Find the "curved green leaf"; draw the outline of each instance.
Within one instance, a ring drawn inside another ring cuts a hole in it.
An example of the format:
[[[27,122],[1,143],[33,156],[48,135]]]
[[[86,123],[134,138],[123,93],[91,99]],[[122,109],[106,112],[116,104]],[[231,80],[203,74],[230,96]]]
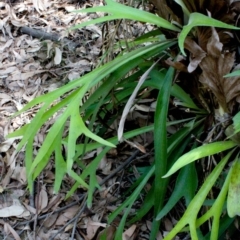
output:
[[[240,159],[236,160],[232,167],[232,172],[231,172],[229,188],[227,202],[227,209],[229,217],[233,217],[237,215],[239,216],[240,214]]]
[[[240,76],[240,70],[235,70],[237,71],[234,71],[224,76],[225,78],[230,77]]]
[[[111,20],[120,19],[127,19],[144,22],[153,24],[159,27],[179,32],[181,30],[180,29],[172,24],[168,21],[160,17],[148,12],[137,9],[132,7],[126,6],[120,3],[110,0],[105,0],[105,1],[107,5],[98,7],[88,8],[79,11],[79,10],[73,12],[102,12],[111,14],[111,16],[106,16],[102,17],[86,22],[79,24],[70,29],[77,29],[92,24],[104,22]]]
[[[183,196],[186,201],[187,205],[188,205],[193,197],[197,187],[197,181],[198,181],[195,167],[193,164],[189,164],[189,165],[182,168],[177,178],[176,184],[173,191],[171,196],[168,201],[165,205],[163,209],[158,213],[157,217],[158,219],[162,219],[176,204]]]
[[[198,192],[192,200],[187,209],[182,217],[164,239],[169,240],[174,239],[177,233],[178,233],[183,230],[184,226],[188,224],[190,229],[191,239],[196,240],[198,239],[197,232],[197,224],[196,220],[200,210],[209,192],[218,178],[227,162],[231,156],[233,151],[227,154],[216,166],[212,172],[207,178],[202,186]],[[222,202],[220,200],[222,200],[224,196],[221,196],[219,202],[220,201],[218,206],[220,206]],[[210,238],[213,239],[218,239],[216,238]],[[159,218],[157,215],[157,219]],[[214,223],[217,224],[217,222]]]
[[[224,28],[229,29],[240,30],[240,28],[227,24],[212,18],[202,14],[195,12],[193,13],[191,13],[190,16],[188,25],[184,26],[183,29],[180,34],[178,39],[181,52],[186,56],[186,54],[184,50],[184,43],[185,39],[192,28],[199,26],[214,27]]]
[[[190,151],[179,158],[174,164],[165,176],[162,177],[165,178],[171,175],[184,166],[192,162],[201,158],[215,154],[226,150],[235,147],[237,144],[235,142],[231,141],[220,141],[222,142],[209,143],[211,144],[204,145]]]

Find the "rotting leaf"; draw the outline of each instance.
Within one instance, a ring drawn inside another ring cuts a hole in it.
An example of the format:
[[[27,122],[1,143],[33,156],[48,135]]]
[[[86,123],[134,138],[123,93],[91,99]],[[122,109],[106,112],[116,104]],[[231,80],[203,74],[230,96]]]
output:
[[[184,43],[184,47],[189,50],[190,54],[190,62],[187,68],[188,72],[190,73],[194,71],[198,66],[202,60],[206,55],[206,51],[205,53],[196,42],[189,38],[186,38],[185,42]]]
[[[212,91],[216,98],[220,106],[224,111],[226,113],[230,112],[232,107],[231,101],[239,95],[240,91],[240,77],[224,78],[223,76],[229,73],[233,67],[235,59],[235,53],[226,52],[222,52],[222,45],[220,42],[219,37],[215,29],[212,27],[212,35],[208,42],[207,47],[207,56],[201,61],[200,66],[202,70],[202,74],[201,74],[199,79],[202,84]]]
[[[89,217],[88,220],[86,224],[87,230],[86,228],[87,233],[87,237],[89,240],[94,238],[94,237],[96,234],[97,230],[101,227],[106,227],[106,224],[98,222],[92,221]]]
[[[165,60],[165,61],[168,65],[173,67],[177,70],[183,72],[188,72],[187,67],[182,63],[178,61],[172,61],[169,59]]]
[[[51,214],[47,219],[43,221],[43,225],[46,229],[50,229],[55,223],[59,215],[59,213],[54,213],[56,214]]]
[[[79,206],[75,205],[76,206],[73,206],[69,208],[62,213],[61,214],[58,218],[55,224],[59,226],[59,225],[63,225],[67,223],[66,222],[73,218],[79,210]]]
[[[41,190],[38,196],[38,198],[36,198],[36,205],[38,209],[39,212],[45,208],[47,207],[48,203],[48,196],[46,191],[46,187],[44,186],[42,186]]]
[[[116,231],[116,227],[109,225],[111,226],[109,226],[105,229],[100,232],[97,237],[97,240],[106,239],[106,240],[110,240],[114,239],[114,235]]]
[[[5,222],[4,223],[4,229],[5,233],[10,234],[11,233],[14,237],[15,240],[21,240],[21,239],[17,232],[11,227],[9,223]]]
[[[18,205],[12,205],[12,206],[1,209],[0,210],[0,217],[4,218],[14,216],[20,216],[25,210],[26,209],[22,206]]]
[[[137,226],[135,224],[130,227],[123,233],[122,240],[126,240],[131,239],[131,238],[134,233],[134,231],[135,231]]]

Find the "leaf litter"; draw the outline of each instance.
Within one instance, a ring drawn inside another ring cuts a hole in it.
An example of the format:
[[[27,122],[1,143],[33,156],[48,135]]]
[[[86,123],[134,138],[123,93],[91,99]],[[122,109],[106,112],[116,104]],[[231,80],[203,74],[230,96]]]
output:
[[[102,0],[94,1],[69,1],[65,0],[55,1],[40,0],[12,1],[0,1],[0,156],[0,238],[15,239],[99,239],[106,234],[108,240],[113,239],[120,220],[118,217],[111,225],[107,225],[107,216],[122,203],[121,196],[125,189],[131,185],[128,178],[129,172],[125,170],[126,166],[132,165],[135,177],[140,176],[133,160],[140,163],[146,159],[152,159],[152,154],[149,148],[146,154],[145,146],[152,144],[153,136],[149,133],[127,142],[121,143],[119,147],[110,151],[99,164],[97,177],[102,189],[97,190],[94,195],[93,205],[91,209],[85,208],[86,193],[81,189],[65,200],[68,191],[74,183],[70,176],[65,177],[61,191],[54,195],[53,184],[55,176],[53,162],[49,163],[42,174],[37,179],[34,196],[29,195],[27,187],[26,169],[24,165],[24,151],[17,152],[16,150],[19,139],[6,139],[5,136],[30,122],[38,110],[37,106],[15,118],[10,120],[11,115],[22,109],[24,105],[40,95],[54,90],[67,83],[91,71],[98,63],[98,57],[102,47],[102,29],[98,26],[91,26],[75,31],[65,31],[70,26],[101,16],[102,13],[95,14],[77,13],[69,12],[78,8],[84,8],[103,4]],[[140,126],[152,123],[148,119],[148,113],[155,111],[148,106],[154,99],[144,99],[144,101],[135,104],[125,120],[125,124],[133,121]],[[134,224],[126,228],[123,234],[123,239],[148,239],[151,230],[147,226],[147,221],[143,220],[141,224]],[[46,132],[54,121],[53,117],[37,135],[34,141],[35,153],[45,138]],[[117,37],[124,38],[126,33],[131,36],[133,31],[137,35],[144,27],[143,23],[134,23],[130,30],[127,28]],[[142,157],[132,159],[134,147],[145,153]],[[98,153],[94,151],[85,155],[83,161],[90,161]],[[133,214],[138,207],[139,203],[132,207]],[[113,29],[108,30],[113,33]]]

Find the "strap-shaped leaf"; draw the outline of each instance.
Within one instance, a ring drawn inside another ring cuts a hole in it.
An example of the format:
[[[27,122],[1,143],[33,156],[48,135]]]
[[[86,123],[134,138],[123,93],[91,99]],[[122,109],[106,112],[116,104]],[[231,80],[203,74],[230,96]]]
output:
[[[79,28],[93,24],[105,22],[110,20],[121,19],[126,19],[144,22],[150,23],[163,28],[179,32],[181,30],[180,29],[164,19],[151,13],[134,8],[127,6],[111,0],[105,0],[106,4],[105,6],[96,7],[92,8],[88,8],[81,10],[73,11],[76,12],[103,12],[111,14],[110,16],[106,16],[99,18],[86,22],[79,24],[70,29],[79,29]]]
[[[176,235],[178,233],[188,224],[190,229],[191,239],[196,240],[198,239],[196,230],[197,228],[197,222],[196,222],[199,211],[203,204],[209,192],[218,178],[227,162],[232,154],[233,151],[226,155],[214,169],[212,172],[207,178],[202,186],[189,205],[187,209],[182,217],[178,222],[176,225],[164,239],[169,240],[173,239]],[[218,225],[218,222],[213,223]],[[157,219],[159,219],[159,216],[157,216]],[[213,239],[218,239],[216,238],[210,238]]]
[[[186,54],[184,50],[184,43],[187,36],[191,30],[193,28],[198,26],[215,27],[230,29],[236,30],[240,30],[240,28],[227,24],[212,18],[202,14],[195,12],[190,14],[188,25],[184,26],[183,29],[180,34],[178,39],[181,52],[186,56]]]
[[[240,214],[240,159],[237,159],[234,163],[232,167],[232,172],[230,177],[230,181],[228,194],[227,203],[227,209],[229,217],[233,217],[237,215],[239,216]]]
[[[171,175],[184,166],[194,161],[207,156],[211,156],[212,155],[232,148],[236,146],[237,145],[235,142],[231,141],[219,141],[221,142],[217,142],[204,145],[194,149],[185,154],[178,159],[168,172],[167,174],[162,177],[165,178]]]

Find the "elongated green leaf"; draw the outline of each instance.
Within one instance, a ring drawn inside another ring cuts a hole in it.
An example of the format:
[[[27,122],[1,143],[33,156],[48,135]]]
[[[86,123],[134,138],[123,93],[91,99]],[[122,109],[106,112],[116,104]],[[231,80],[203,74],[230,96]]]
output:
[[[67,96],[54,106],[53,106],[49,109],[43,114],[42,113],[42,118],[41,122],[44,123],[59,110],[68,104],[71,100],[77,93],[77,91],[73,91],[72,93]],[[29,125],[31,129],[32,123],[32,122],[30,123],[25,125],[19,129],[7,135],[8,138],[14,137],[23,136],[28,129]],[[39,115],[38,118],[41,118],[41,115]],[[46,96],[45,94],[44,96]],[[32,103],[31,101],[30,103]]]
[[[141,56],[144,56],[153,51],[156,53],[153,56],[162,52],[163,50],[168,48],[176,43],[175,41],[164,41],[164,42],[152,44],[148,46],[145,46],[127,53],[122,56],[118,57],[112,61],[92,71],[84,76],[80,78],[70,82],[62,87],[44,95],[42,95],[34,99],[26,105],[19,112],[15,113],[13,117],[18,115],[34,106],[38,104],[45,103],[46,108],[62,95],[78,87],[88,86],[88,89],[92,87],[111,73],[118,69],[123,65],[134,59],[135,59]],[[154,51],[158,50],[157,52]]]
[[[90,176],[91,178],[91,173],[93,172],[95,173],[97,168],[99,164],[102,159],[111,148],[109,147],[105,147],[95,158],[84,170],[82,174],[80,175],[81,179],[85,180],[87,176]],[[66,197],[66,199],[71,196],[74,192],[79,186],[80,185],[77,181],[67,194]],[[99,186],[96,184],[94,187],[94,178],[93,181],[90,179],[91,184],[89,187],[89,191],[94,193],[95,187]],[[91,207],[92,202],[92,197],[88,197],[87,202],[87,206],[90,207]]]
[[[36,162],[36,157],[34,160],[32,164],[29,172],[28,173],[32,175],[33,179],[36,179],[42,171],[47,165],[49,161],[50,157],[54,151],[58,146],[58,141],[55,141],[51,142],[44,150],[44,154],[39,162]],[[28,160],[25,156],[25,161],[29,161]],[[35,166],[34,170],[31,169],[33,169],[33,165]]]
[[[111,223],[119,214],[123,210],[128,206],[132,206],[132,205],[139,196],[140,193],[143,188],[149,179],[153,174],[155,169],[155,166],[152,166],[148,173],[146,175],[143,180],[139,185],[134,191],[128,199],[122,204],[111,214],[110,214],[108,222]]]
[[[225,130],[225,133],[228,138],[235,142],[239,145],[240,145],[240,112],[239,112],[231,119],[233,120],[233,124],[229,125]]]
[[[79,183],[77,184],[80,185],[86,188],[87,190],[89,188],[88,184],[85,182],[84,181],[79,175],[72,171],[70,171],[69,175],[75,180]]]
[[[36,136],[35,135],[44,122],[42,121],[41,116],[43,115],[49,104],[50,103],[46,103],[38,112],[35,116],[33,120],[32,119],[31,124],[29,124],[27,128],[24,128],[25,130],[23,137],[18,145],[17,150],[19,151],[28,141],[28,140],[32,138],[32,136]]]
[[[8,138],[13,138],[23,136],[27,130],[29,126],[29,124],[27,124],[25,125],[19,129],[13,132],[8,134],[7,137]]]
[[[223,208],[224,206],[227,193],[230,180],[231,170],[230,170],[228,175],[227,176],[223,185],[222,187],[221,185],[221,191],[218,196],[216,200],[214,200],[211,208],[202,216],[196,221],[196,227],[202,226],[201,225],[212,217],[213,217],[213,220],[211,232],[211,238],[209,239],[220,239],[218,238],[219,228],[219,221],[222,214]],[[229,156],[231,154],[230,152]]]
[[[68,141],[67,163],[67,172],[70,172],[72,168],[73,162],[73,158],[75,154],[76,142],[77,138],[84,132],[82,128],[82,125],[84,125],[84,123],[82,123],[82,119],[79,115],[79,106],[77,105],[75,106],[71,104],[71,115],[69,129]]]
[[[227,209],[229,217],[233,217],[237,215],[239,216],[240,214],[240,159],[237,159],[234,163],[232,167],[232,172],[231,172],[229,188],[228,192],[227,205]]]
[[[167,165],[167,134],[166,130],[167,124],[167,116],[169,100],[171,87],[174,74],[174,69],[170,67],[164,79],[164,83],[160,91],[158,96],[156,109],[154,123],[154,135],[155,157],[155,164],[156,168],[155,177],[155,213],[157,213],[162,204],[164,199],[165,193],[166,182],[161,180],[164,173],[165,173]]]
[[[127,139],[131,138],[138,135],[154,130],[154,126],[153,125],[149,125],[149,126],[144,127],[133,130],[126,133],[124,133],[124,138]],[[91,151],[98,148],[102,146],[100,143],[89,143],[86,148],[86,152]],[[84,144],[78,144],[76,148],[76,153],[75,158],[77,158],[82,155],[80,154],[83,152]],[[190,119],[186,119],[175,121],[167,122],[167,126],[172,126],[176,124],[179,124],[192,120],[192,118]],[[108,139],[107,140],[107,141],[112,143],[113,144],[117,144],[118,142],[118,141],[117,137],[113,137]],[[64,145],[65,144],[67,144],[67,140],[63,140]]]
[[[35,169],[36,166],[45,158],[47,153],[50,154],[49,152],[50,148],[52,150],[54,149],[53,146],[55,140],[65,123],[68,117],[68,113],[66,112],[60,117],[59,117],[50,130],[41,147],[31,167],[31,173],[36,172]]]
[[[238,133],[240,130],[240,112],[239,112],[233,117],[232,121],[233,120],[234,129],[234,133]]]
[[[180,199],[184,196],[187,203],[189,205],[190,201],[194,196],[197,186],[197,176],[195,168],[193,164],[189,164],[181,169],[177,179],[175,187],[171,196],[168,200],[163,209],[157,214],[158,219],[162,219],[175,205]]]
[[[55,165],[55,173],[54,189],[54,193],[58,193],[59,190],[61,186],[62,181],[64,176],[67,172],[67,165],[62,155],[62,149],[61,138],[60,136],[55,142]],[[81,186],[86,188],[87,189],[89,188],[88,184],[78,175],[74,172],[75,171],[70,170],[69,174],[78,184],[78,186],[82,185]],[[39,175],[43,168],[42,168],[35,174]],[[42,163],[40,163],[37,167],[38,170],[39,168]],[[61,132],[58,134],[61,136]]]
[[[225,78],[230,77],[240,76],[240,70],[236,70],[236,71],[230,73],[224,76]]]
[[[66,164],[62,155],[62,146],[61,142],[62,132],[59,132],[59,137],[57,137],[55,141],[56,141],[55,154],[55,174],[54,189],[54,193],[58,193],[60,189],[62,181],[66,172]]]
[[[81,108],[82,111],[84,111],[96,102],[99,102],[100,97],[101,98],[105,98],[105,102],[110,102],[110,98],[106,98],[107,94],[111,91],[118,82],[121,79],[134,68],[139,65],[142,61],[143,61],[141,56],[135,59],[130,61],[129,61],[120,67],[112,73],[110,75],[98,88],[94,91],[83,105]],[[97,109],[95,104],[91,111],[87,111],[85,115],[86,118],[89,118],[89,115],[94,113],[94,112],[98,111],[99,107]],[[110,109],[112,107],[114,103],[109,103],[108,106],[111,105]],[[120,101],[121,101],[116,94],[117,94],[116,92],[115,97]],[[125,91],[120,91],[120,93],[123,93],[127,91]]]
[[[216,181],[222,171],[228,160],[232,154],[233,151],[226,155],[214,169],[212,172],[207,178],[202,186],[189,205],[187,209],[182,217],[177,223],[175,226],[164,239],[167,240],[172,240],[176,235],[178,233],[184,228],[188,223],[190,227],[191,239],[196,240],[198,240],[197,231],[197,227],[196,222],[199,211],[203,204],[205,199],[206,199],[207,195]]]
[[[200,121],[195,121],[195,119],[185,124],[183,128],[180,129],[174,134],[168,138],[168,155],[169,155],[175,150],[177,146],[182,145],[182,142],[185,138],[187,136],[190,134],[191,134],[192,130],[201,124],[202,123],[201,119]],[[168,162],[168,167],[171,162],[172,164],[172,159]],[[189,138],[191,137],[190,135]],[[175,160],[176,162],[176,157]],[[180,157],[179,155],[178,157]]]
[[[89,83],[89,78],[87,77],[93,77],[91,78],[97,77],[99,71],[101,71],[101,69],[99,68],[85,76],[74,81],[72,81],[65,85],[53,91],[46,94],[44,94],[34,99],[24,106],[20,111],[16,112],[13,116],[14,117],[18,115],[36,105],[39,104],[45,103],[45,104],[41,109],[46,105],[46,108],[62,95],[76,88],[76,87],[80,87]],[[67,98],[69,101],[69,97],[72,96],[72,97],[79,92],[77,91],[74,92],[70,94],[70,96],[65,98]],[[59,104],[60,105],[62,105],[64,103],[66,103],[64,98]]]
[[[122,217],[119,225],[118,225],[116,233],[114,239],[115,240],[123,239],[123,234],[124,228],[128,214],[129,214],[132,206],[132,204],[130,204],[125,211],[123,217]]]
[[[111,16],[107,16],[103,17],[87,22],[77,25],[70,29],[74,29],[86,26],[92,24],[99,23],[111,20],[118,19],[128,19],[143,22],[150,23],[160,27],[175,31],[180,31],[180,29],[161,17],[155,15],[148,12],[133,8],[114,1],[112,0],[105,0],[106,4],[105,6],[98,7],[88,8],[81,10],[73,11],[76,12],[103,12],[108,13],[113,15]]]
[[[90,209],[92,207],[93,195],[96,188],[100,189],[100,184],[99,186],[97,176],[96,171],[96,169],[94,172],[93,170],[90,174],[90,180],[88,192],[87,205]]]
[[[184,43],[185,39],[192,28],[199,26],[214,27],[224,28],[229,29],[240,30],[240,28],[227,24],[207,16],[200,13],[194,12],[195,13],[191,13],[190,16],[189,20],[188,25],[184,26],[179,36],[178,41],[181,52],[186,56],[186,54],[184,50]]]
[[[195,103],[194,103],[192,99],[179,85],[175,84],[172,87],[171,91],[171,95],[177,98],[183,102],[185,107],[191,108],[199,110],[199,106],[198,108]]]
[[[154,203],[154,184],[151,189],[149,191],[144,199],[143,205],[137,210],[136,215],[127,223],[131,224],[138,221],[142,220],[142,219],[150,210],[153,207]]]
[[[224,214],[226,215],[222,217],[220,222],[219,229],[219,234],[218,239],[224,240],[226,237],[226,231],[230,229],[231,227],[231,226],[235,220],[235,218],[229,218],[227,214]],[[207,239],[212,239],[210,240],[214,239],[210,237],[211,233],[212,235],[211,230],[209,233],[204,236],[204,240]]]
[[[102,145],[104,145],[109,146],[114,148],[116,146],[113,144],[105,140],[91,132],[85,125],[82,119],[79,114],[79,111],[78,106],[77,106],[72,109],[70,128],[69,132],[68,145],[68,152],[67,167],[68,173],[71,169],[73,164],[73,159],[75,155],[76,147],[76,141],[77,139],[80,135],[82,133],[86,136],[98,142]]]
[[[174,68],[170,67],[164,79],[164,83],[158,95],[156,110],[154,118],[154,136],[155,158],[155,178],[154,201],[154,215],[156,216],[162,207],[165,197],[168,181],[162,181],[162,175],[166,172],[167,164],[167,131],[166,133],[168,107],[171,88],[174,75]],[[160,221],[154,220],[151,231],[150,239],[152,240],[156,238],[159,229]]]
[[[28,186],[30,193],[33,193],[33,177],[31,173],[30,175],[30,171],[33,159],[33,144],[34,138],[33,135],[30,139],[29,137],[26,147],[25,160],[26,172],[27,176]]]
[[[173,0],[180,5],[184,13],[188,16],[190,15],[190,13],[185,4],[183,0]]]
[[[82,130],[85,135],[90,138],[98,142],[102,145],[111,146],[109,147],[115,148],[116,146],[110,142],[107,141],[93,133],[87,128],[83,122],[83,121],[81,118],[80,124],[79,124],[83,130]]]
[[[215,154],[232,148],[236,146],[236,143],[232,141],[220,141],[222,142],[217,142],[204,145],[190,151],[179,158],[176,162],[171,168],[166,175],[163,176],[163,178],[165,178],[171,175],[184,166],[192,162],[201,158]]]

